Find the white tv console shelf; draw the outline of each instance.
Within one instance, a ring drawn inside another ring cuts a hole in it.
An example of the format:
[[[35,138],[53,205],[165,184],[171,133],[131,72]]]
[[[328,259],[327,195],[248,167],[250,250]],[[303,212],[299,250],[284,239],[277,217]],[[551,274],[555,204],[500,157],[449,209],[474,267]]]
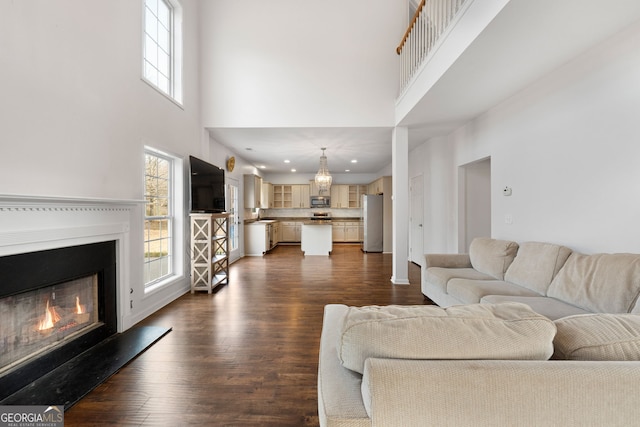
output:
[[[228,284],[229,276],[229,214],[225,213],[214,214],[206,213],[192,213],[190,217],[191,241],[191,293],[198,291],[207,291],[210,295],[214,288],[222,284]]]

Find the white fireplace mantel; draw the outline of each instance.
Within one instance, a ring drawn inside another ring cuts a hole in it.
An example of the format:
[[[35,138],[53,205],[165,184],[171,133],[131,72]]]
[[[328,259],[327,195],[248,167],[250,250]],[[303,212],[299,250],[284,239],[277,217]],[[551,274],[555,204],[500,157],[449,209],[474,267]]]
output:
[[[118,309],[118,330],[126,329],[124,318],[129,312],[128,296],[131,291],[130,276],[131,234],[141,234],[144,200],[125,200],[82,198],[67,198],[13,195],[0,195],[0,256],[4,256],[106,241],[116,241],[118,268],[117,279]]]

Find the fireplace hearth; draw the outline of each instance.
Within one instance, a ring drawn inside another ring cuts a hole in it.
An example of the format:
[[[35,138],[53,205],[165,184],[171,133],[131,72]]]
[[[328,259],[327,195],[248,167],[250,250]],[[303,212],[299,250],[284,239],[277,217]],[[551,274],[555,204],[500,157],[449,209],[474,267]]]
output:
[[[117,332],[116,294],[116,241],[108,241],[0,257],[0,337],[0,401],[113,335]]]

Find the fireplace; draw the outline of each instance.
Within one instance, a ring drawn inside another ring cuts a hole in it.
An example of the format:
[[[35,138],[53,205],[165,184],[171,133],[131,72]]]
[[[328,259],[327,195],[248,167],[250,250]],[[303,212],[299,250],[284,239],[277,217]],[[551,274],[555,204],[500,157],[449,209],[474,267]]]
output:
[[[5,256],[0,259],[0,400],[10,395],[117,332],[116,293],[116,241],[107,241]]]

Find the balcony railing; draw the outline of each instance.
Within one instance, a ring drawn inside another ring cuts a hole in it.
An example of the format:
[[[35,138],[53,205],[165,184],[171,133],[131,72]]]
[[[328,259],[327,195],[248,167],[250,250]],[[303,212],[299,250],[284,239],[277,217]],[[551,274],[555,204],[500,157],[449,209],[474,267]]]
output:
[[[401,61],[400,80],[400,94],[404,91],[407,85],[439,40],[441,36],[447,28],[462,6],[468,0],[422,0],[419,5],[400,43],[396,49]]]

